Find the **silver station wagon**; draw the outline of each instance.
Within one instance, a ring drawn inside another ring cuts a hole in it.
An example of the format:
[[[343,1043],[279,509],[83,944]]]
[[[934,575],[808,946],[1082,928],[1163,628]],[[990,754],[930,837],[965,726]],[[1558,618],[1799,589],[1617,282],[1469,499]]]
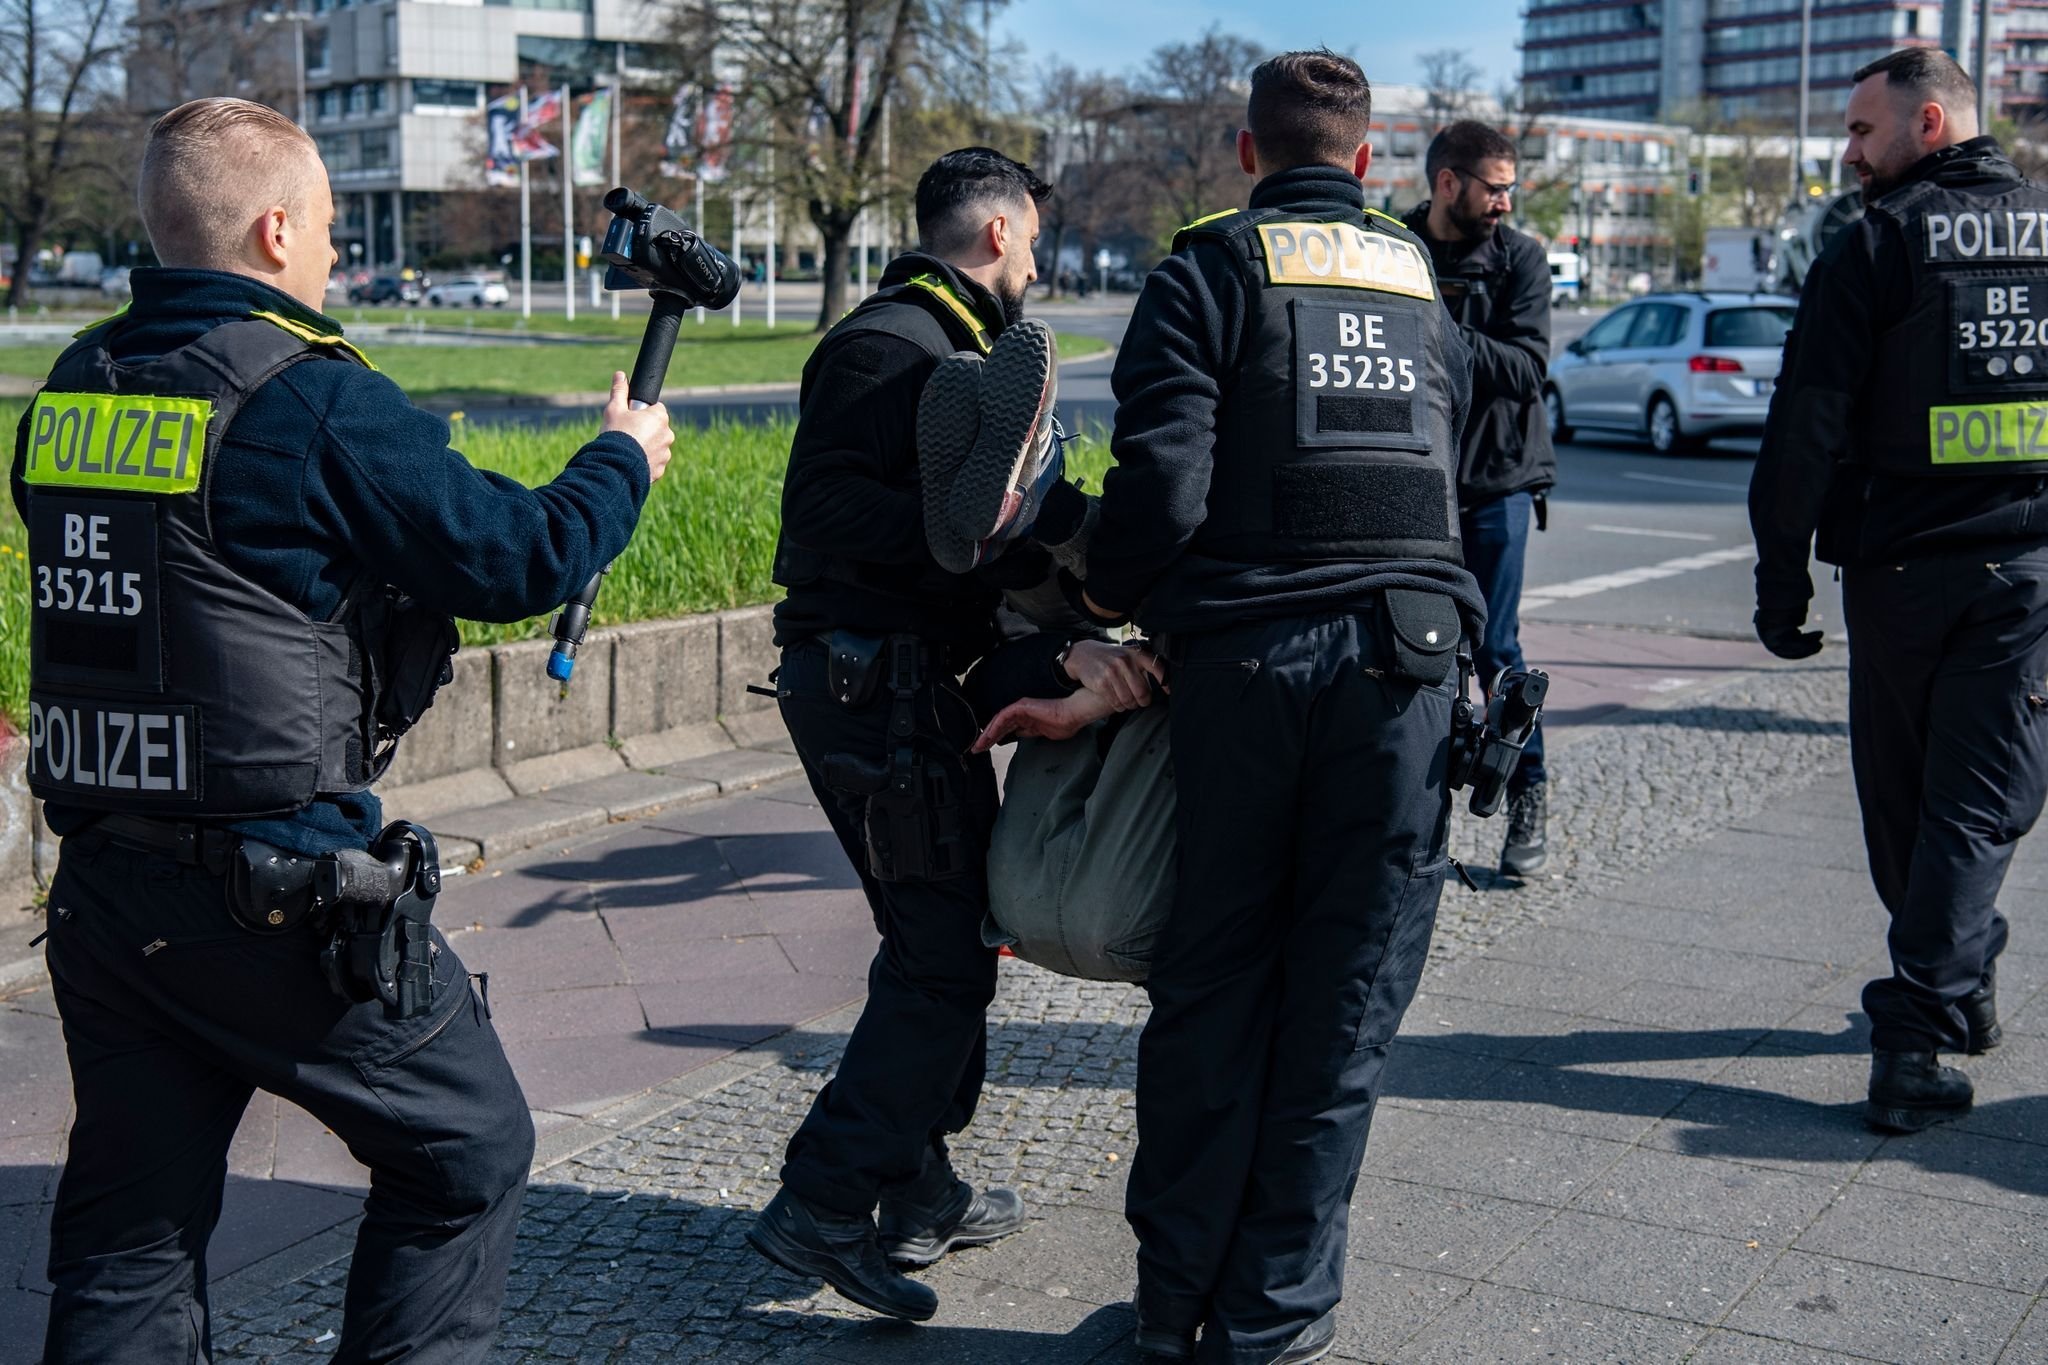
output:
[[[1755,435],[1762,430],[1797,303],[1779,295],[1728,293],[1673,293],[1647,296],[1615,310],[1552,359],[1544,393],[1553,438],[1568,441],[1575,431],[1613,432],[1641,437],[1657,453],[1679,453],[1717,437]]]

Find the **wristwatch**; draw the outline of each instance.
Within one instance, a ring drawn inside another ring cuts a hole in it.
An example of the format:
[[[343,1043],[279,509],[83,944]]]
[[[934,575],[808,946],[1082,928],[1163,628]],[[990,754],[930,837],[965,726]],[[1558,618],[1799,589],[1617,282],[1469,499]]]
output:
[[[1067,670],[1067,662],[1077,641],[1069,639],[1056,655],[1053,661],[1056,677],[1062,680],[1070,689],[1080,687],[1079,681]]]

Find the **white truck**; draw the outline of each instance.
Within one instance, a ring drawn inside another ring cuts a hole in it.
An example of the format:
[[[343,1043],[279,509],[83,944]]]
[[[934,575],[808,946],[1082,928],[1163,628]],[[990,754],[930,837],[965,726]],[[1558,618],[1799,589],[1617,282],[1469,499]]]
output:
[[[1776,287],[1776,232],[1761,228],[1707,228],[1703,253],[1701,286],[1703,290],[1748,293],[1768,292]]]
[[[1548,264],[1552,282],[1551,299],[1553,305],[1568,302],[1577,302],[1582,298],[1583,258],[1579,252],[1554,250],[1547,253]]]

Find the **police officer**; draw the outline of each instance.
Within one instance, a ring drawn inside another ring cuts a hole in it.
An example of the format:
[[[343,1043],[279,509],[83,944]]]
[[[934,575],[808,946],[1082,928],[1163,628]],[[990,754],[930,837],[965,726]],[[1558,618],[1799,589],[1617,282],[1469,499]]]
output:
[[[1156,954],[1138,1072],[1139,1141],[1126,1206],[1138,1238],[1139,1344],[1157,1354],[1219,1362],[1306,1362],[1330,1351],[1346,1256],[1347,1210],[1388,1048],[1423,967],[1446,864],[1446,767],[1458,641],[1485,608],[1471,576],[1460,567],[1456,438],[1468,400],[1470,357],[1443,307],[1425,249],[1399,221],[1363,208],[1371,90],[1352,60],[1320,50],[1276,56],[1254,70],[1238,160],[1257,181],[1248,206],[1192,223],[1143,288],[1112,377],[1120,407],[1083,602],[1105,620],[1127,612],[1165,644],[1181,857],[1176,898]]]
[[[1850,649],[1850,742],[1873,882],[1889,915],[1892,973],[1864,988],[1874,1053],[1867,1114],[1877,1128],[1909,1132],[1968,1111],[1974,1094],[1967,1075],[1938,1061],[1939,1052],[1980,1054],[1999,1042],[1994,973],[2009,930],[1995,903],[2017,841],[2037,820],[2048,780],[2048,439],[2041,430],[2048,403],[2048,192],[2028,181],[1976,125],[1977,90],[1955,62],[1934,48],[1906,48],[1855,72],[1844,157],[1863,183],[1866,216],[1829,246],[1807,279],[1749,494],[1758,553],[1756,631],[1783,658],[1805,658],[1821,648],[1820,633],[1802,630],[1811,593],[1807,546],[1841,569]]]
[[[775,611],[780,707],[810,781],[862,883],[882,941],[870,971],[868,999],[837,1068],[788,1145],[780,1190],[749,1231],[752,1246],[794,1273],[823,1280],[870,1310],[916,1321],[933,1316],[937,1295],[888,1263],[930,1264],[952,1247],[992,1241],[1023,1226],[1023,1202],[1009,1189],[974,1190],[954,1174],[944,1140],[971,1121],[984,1077],[986,1008],[996,987],[996,953],[980,937],[987,901],[984,860],[997,799],[988,757],[968,754],[978,726],[955,678],[995,645],[998,591],[973,573],[943,569],[928,546],[926,508],[947,506],[949,491],[925,488],[919,473],[918,402],[939,363],[959,352],[990,358],[984,391],[1041,393],[1049,387],[1050,333],[1034,347],[1006,347],[1033,278],[1039,204],[1051,189],[1027,167],[986,147],[943,155],[922,176],[915,196],[920,246],[890,263],[878,289],[827,334],[805,366],[774,574],[788,594]],[[995,419],[994,445],[1019,455],[1028,444],[1040,412],[1030,401]],[[1000,510],[1008,464],[989,485]],[[988,413],[963,418],[971,436]]]
[[[204,1255],[221,1207],[228,1146],[255,1088],[293,1100],[338,1135],[372,1175],[345,1294],[337,1360],[481,1360],[495,1332],[534,1137],[523,1097],[483,1006],[444,938],[415,924],[399,1010],[343,961],[337,993],[322,966],[326,918],[312,912],[312,884],[379,836],[380,804],[368,789],[444,674],[456,615],[511,622],[558,604],[623,549],[673,440],[661,406],[629,412],[620,375],[598,435],[544,491],[476,470],[447,445],[446,423],[414,408],[318,311],[334,257],[327,176],[310,137],[272,109],[210,98],[175,108],[150,130],[140,173],[140,210],[162,268],[136,270],[131,308],[82,334],[60,357],[18,431],[11,477],[32,557],[31,784],[64,844],[49,898],[47,959],[65,1036],[77,1112],[53,1212],[47,1361],[210,1359]],[[386,842],[419,902],[436,886],[421,842]],[[389,899],[350,912],[384,916]]]
[[[1551,277],[1542,245],[1502,221],[1511,210],[1519,150],[1507,134],[1476,120],[1459,120],[1437,133],[1424,156],[1432,197],[1407,215],[1406,224],[1428,245],[1447,307],[1474,355],[1472,410],[1461,439],[1459,495],[1465,561],[1487,602],[1487,629],[1473,650],[1479,678],[1488,685],[1504,669],[1520,669],[1524,662],[1519,637],[1519,607],[1530,526],[1544,527],[1547,492],[1555,483],[1556,463],[1541,394],[1549,356]],[[1510,780],[1501,872],[1521,878],[1547,864],[1547,778],[1540,723],[1531,735]]]

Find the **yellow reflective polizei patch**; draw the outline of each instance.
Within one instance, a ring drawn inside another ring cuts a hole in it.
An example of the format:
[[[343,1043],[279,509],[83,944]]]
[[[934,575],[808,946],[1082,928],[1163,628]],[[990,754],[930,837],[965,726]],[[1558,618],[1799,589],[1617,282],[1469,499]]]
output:
[[[23,474],[29,484],[165,494],[189,493],[199,486],[207,429],[215,409],[209,400],[198,398],[44,392],[33,403]]]
[[[1282,222],[1261,224],[1258,229],[1270,284],[1375,290],[1429,300],[1437,298],[1432,273],[1420,249],[1407,239],[1365,230],[1350,223]]]
[[[1929,445],[1932,463],[1937,466],[2034,462],[2048,462],[2048,402],[2011,402],[2005,403],[1931,408],[1929,415]]]

